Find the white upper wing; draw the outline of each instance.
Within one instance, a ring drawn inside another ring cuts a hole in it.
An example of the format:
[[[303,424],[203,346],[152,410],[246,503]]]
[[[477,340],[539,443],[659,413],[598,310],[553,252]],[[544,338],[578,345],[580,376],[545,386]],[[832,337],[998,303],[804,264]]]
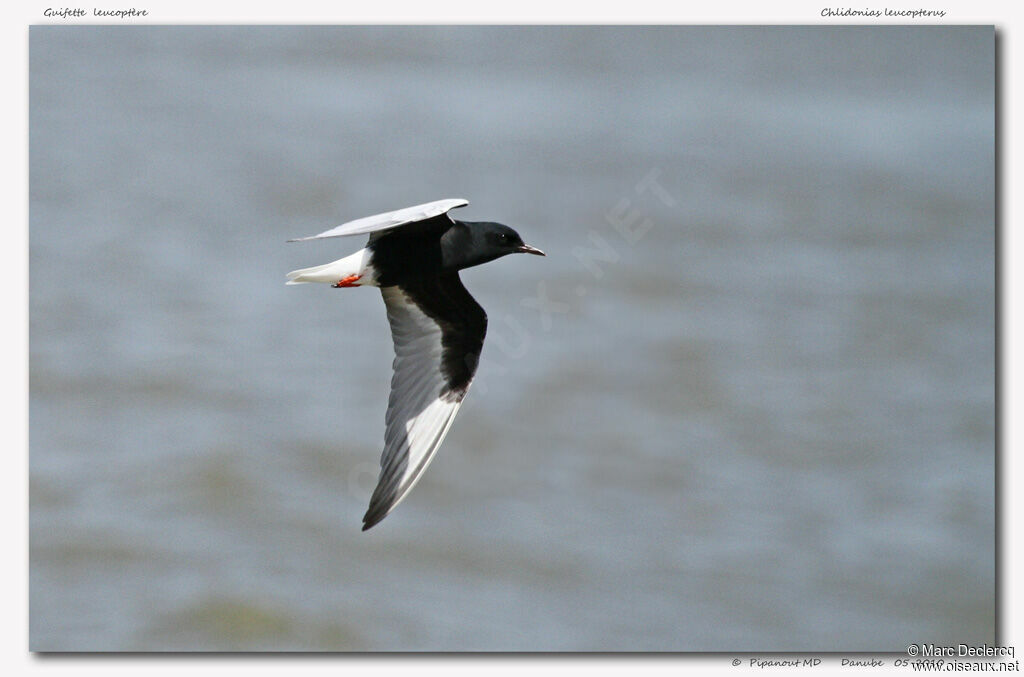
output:
[[[406,224],[425,220],[445,214],[452,209],[466,206],[469,202],[464,199],[445,199],[362,218],[348,222],[316,235],[293,239],[288,241],[302,241],[364,234],[393,229]]]

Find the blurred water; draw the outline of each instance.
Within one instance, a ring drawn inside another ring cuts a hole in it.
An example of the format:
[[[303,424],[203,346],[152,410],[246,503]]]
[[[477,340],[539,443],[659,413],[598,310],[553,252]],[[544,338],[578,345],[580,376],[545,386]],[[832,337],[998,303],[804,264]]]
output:
[[[35,650],[901,650],[909,642],[991,642],[994,638],[994,36],[991,27],[935,28],[32,27],[30,34],[31,97],[31,648]],[[392,353],[383,307],[376,291],[283,286],[286,271],[331,260],[362,246],[360,239],[284,244],[353,218],[442,197],[470,198],[459,218],[508,222],[549,257],[510,257],[463,274],[492,319],[477,382],[433,467],[401,507],[371,532],[359,532],[380,453]]]

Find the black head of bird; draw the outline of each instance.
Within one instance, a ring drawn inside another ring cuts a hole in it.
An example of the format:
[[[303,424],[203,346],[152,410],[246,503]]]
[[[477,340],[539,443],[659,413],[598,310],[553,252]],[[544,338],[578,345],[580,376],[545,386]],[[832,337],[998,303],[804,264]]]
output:
[[[441,245],[443,268],[450,270],[458,270],[482,264],[512,253],[525,253],[546,256],[541,250],[525,244],[520,235],[512,228],[503,224],[492,222],[471,222],[455,220],[454,226],[449,229],[441,239]]]

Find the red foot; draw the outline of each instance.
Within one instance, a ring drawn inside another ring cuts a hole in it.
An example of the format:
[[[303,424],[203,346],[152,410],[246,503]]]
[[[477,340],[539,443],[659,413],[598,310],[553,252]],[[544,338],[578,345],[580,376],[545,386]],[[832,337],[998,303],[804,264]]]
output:
[[[340,280],[336,283],[331,286],[335,288],[353,287],[358,286],[354,283],[361,279],[362,275],[350,275]]]

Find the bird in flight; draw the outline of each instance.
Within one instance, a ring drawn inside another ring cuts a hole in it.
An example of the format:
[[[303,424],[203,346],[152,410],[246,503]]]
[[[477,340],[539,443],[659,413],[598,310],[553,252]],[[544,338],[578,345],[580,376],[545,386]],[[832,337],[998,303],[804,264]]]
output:
[[[364,532],[382,520],[405,498],[425,471],[449,430],[475,374],[487,327],[487,314],[464,287],[457,272],[516,252],[545,256],[542,251],[526,244],[515,230],[499,223],[458,221],[447,212],[469,204],[465,199],[444,199],[352,221],[313,236],[289,241],[300,241],[369,234],[366,248],[333,262],[287,273],[287,284],[328,283],[335,288],[374,286],[380,287],[392,333],[395,354],[390,396],[385,421],[385,441],[379,478],[363,521]]]

